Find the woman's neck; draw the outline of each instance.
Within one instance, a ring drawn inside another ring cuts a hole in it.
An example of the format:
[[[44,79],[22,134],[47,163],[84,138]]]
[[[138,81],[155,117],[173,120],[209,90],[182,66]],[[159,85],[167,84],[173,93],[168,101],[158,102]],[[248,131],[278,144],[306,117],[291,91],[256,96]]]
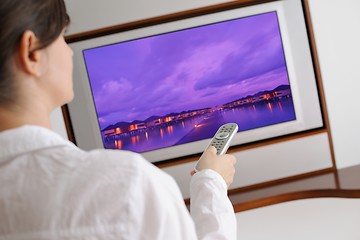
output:
[[[25,125],[35,125],[44,127],[51,128],[50,123],[50,114],[39,106],[34,107],[30,108],[20,106],[6,107],[0,107],[0,131],[19,127]]]

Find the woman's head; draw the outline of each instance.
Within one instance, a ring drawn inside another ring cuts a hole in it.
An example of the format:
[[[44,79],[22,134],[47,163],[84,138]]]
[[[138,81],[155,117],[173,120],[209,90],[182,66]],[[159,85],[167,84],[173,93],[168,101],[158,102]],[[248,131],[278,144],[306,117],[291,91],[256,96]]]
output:
[[[37,42],[36,47],[31,51],[34,51],[46,48],[54,42],[62,33],[69,23],[69,20],[63,0],[1,0],[0,7],[0,105],[8,104],[14,102],[17,97],[17,87],[14,80],[16,72],[14,66],[14,56],[19,50],[22,37],[26,31],[30,31],[36,36]]]

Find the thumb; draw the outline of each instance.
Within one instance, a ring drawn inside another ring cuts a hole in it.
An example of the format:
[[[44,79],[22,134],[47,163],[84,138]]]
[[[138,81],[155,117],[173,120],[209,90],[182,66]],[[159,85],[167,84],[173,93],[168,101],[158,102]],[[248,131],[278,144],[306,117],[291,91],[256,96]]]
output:
[[[216,155],[217,153],[217,149],[213,146],[209,146],[206,150],[207,153],[214,154]]]

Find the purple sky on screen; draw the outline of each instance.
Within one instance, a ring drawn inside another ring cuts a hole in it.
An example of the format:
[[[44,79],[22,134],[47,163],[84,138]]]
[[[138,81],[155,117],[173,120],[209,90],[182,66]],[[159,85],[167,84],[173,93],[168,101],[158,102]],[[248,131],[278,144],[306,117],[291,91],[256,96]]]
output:
[[[276,13],[272,12],[216,24],[180,31],[92,49],[84,51],[87,67],[101,128],[122,121],[144,120],[153,115],[163,115],[175,112],[216,106],[264,90],[270,90],[282,84],[289,84]]]

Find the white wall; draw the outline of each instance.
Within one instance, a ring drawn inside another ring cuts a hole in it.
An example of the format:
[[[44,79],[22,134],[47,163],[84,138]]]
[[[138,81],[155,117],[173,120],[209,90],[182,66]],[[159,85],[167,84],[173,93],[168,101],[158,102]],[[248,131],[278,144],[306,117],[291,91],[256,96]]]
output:
[[[68,12],[72,20],[68,33],[69,34],[77,33],[124,23],[133,21],[177,12],[182,11],[229,1],[230,0],[204,0],[200,1],[188,0],[175,1],[163,0],[154,0],[150,1],[144,0],[104,0],[100,1],[94,0],[65,0]]]
[[[360,22],[360,0],[309,0],[311,13],[315,34],[329,115],[337,165],[339,169],[360,163],[360,148],[356,146],[360,141],[360,128],[358,124],[360,113],[358,106],[358,89],[360,89],[360,64],[359,60],[360,52],[360,30],[358,26]],[[77,33],[99,28],[151,17],[228,1],[222,0],[208,0],[198,1],[186,0],[180,1],[156,0],[151,1],[111,0],[102,1],[90,0],[65,0],[72,20],[68,34]],[[65,136],[63,122],[58,111],[53,118],[53,128]]]
[[[360,127],[358,123],[360,118],[360,110],[358,100],[360,85],[360,26],[360,0],[309,0],[319,57],[333,140],[336,160],[338,168],[360,164]],[[341,203],[337,200],[326,201],[322,199],[302,202],[292,202],[253,210],[237,214],[239,225],[239,239],[296,239],[320,239],[325,237],[329,239],[358,239],[359,235],[353,223],[358,221],[358,215],[359,203],[354,201]],[[165,14],[228,1],[222,0],[204,0],[200,1],[186,0],[179,1],[157,0],[147,1],[125,0],[65,0],[72,19],[72,24],[67,34],[71,34]],[[60,110],[56,110],[52,118],[54,129],[66,137]]]
[[[335,151],[335,156],[338,168],[342,168],[358,164],[360,164],[360,128],[359,124],[360,114],[359,100],[360,78],[360,62],[359,58],[360,54],[360,1],[356,0],[309,0],[311,13],[314,29],[325,93],[330,120],[330,124]]]
[[[356,240],[360,239],[360,232],[358,226],[360,219],[360,201],[357,199],[322,198],[320,199],[310,199],[288,202],[243,212],[237,214],[238,230],[238,239],[265,240],[317,240],[321,239],[332,240]]]
[[[360,132],[357,122],[360,112],[357,108],[357,90],[360,86],[358,66],[358,56],[360,56],[360,47],[358,43],[360,39],[360,30],[357,26],[360,21],[360,15],[356,13],[360,10],[360,0],[309,0],[311,15],[313,23],[328,110],[337,166],[339,168],[360,164],[359,148],[355,145],[359,142]],[[105,1],[85,0],[65,0],[72,20],[68,35],[137,20],[224,2],[224,0],[184,1],[170,2],[166,0],[141,1],[109,0]],[[299,160],[297,164],[290,164],[292,161],[287,161],[277,166],[271,165],[266,168],[268,172],[265,180],[263,175],[252,171],[265,163],[258,163],[259,159],[264,159],[267,155],[260,156],[264,149],[243,152],[238,154],[237,172],[251,172],[248,177],[242,173],[234,186],[244,186],[294,175],[329,167],[328,149],[321,138],[313,137],[313,145],[319,148],[313,156],[321,160],[319,165],[316,159],[310,158],[306,161]],[[187,173],[192,167],[192,163],[163,169],[174,176],[180,186],[184,197],[188,197],[188,183],[190,179]],[[53,128],[66,137],[61,117],[61,113],[56,111],[53,118]],[[287,143],[269,147],[273,155],[283,155],[287,148]],[[309,150],[305,144],[298,146],[300,152],[305,152]]]

